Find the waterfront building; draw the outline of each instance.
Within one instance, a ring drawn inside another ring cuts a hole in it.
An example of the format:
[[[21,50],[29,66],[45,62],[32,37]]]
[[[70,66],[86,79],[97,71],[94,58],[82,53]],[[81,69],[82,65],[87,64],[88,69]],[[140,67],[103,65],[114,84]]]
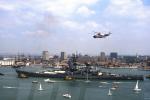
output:
[[[10,60],[0,60],[0,66],[10,66],[15,65],[15,60],[8,59]]]
[[[47,61],[49,60],[49,52],[47,51],[43,51],[42,56],[42,60]]]
[[[106,59],[105,52],[101,52],[100,55],[100,61],[106,61]]]
[[[3,56],[0,55],[0,60],[3,60]]]
[[[67,58],[66,52],[61,52],[60,60],[63,61],[61,60],[66,60]]]
[[[148,60],[147,61],[145,67],[144,65],[144,70],[150,70],[150,59]]]
[[[115,58],[116,60],[118,57],[118,56],[117,52],[111,52],[110,54],[110,58],[113,59]]]
[[[147,67],[148,65],[150,69],[150,61],[147,61]]]
[[[122,58],[126,61],[124,62],[130,64],[136,63],[136,56],[125,56]]]
[[[77,62],[81,63],[90,62],[91,62],[91,57],[89,55],[85,55],[83,56],[75,57],[77,58]]]

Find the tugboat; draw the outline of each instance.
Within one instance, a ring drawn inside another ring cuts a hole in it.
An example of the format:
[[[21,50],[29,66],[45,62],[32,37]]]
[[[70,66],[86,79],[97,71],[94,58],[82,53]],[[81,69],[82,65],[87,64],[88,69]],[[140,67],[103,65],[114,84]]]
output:
[[[63,94],[63,97],[70,98],[71,98],[71,95],[69,94]]]
[[[1,75],[3,76],[5,74],[1,73],[0,74]]]
[[[111,89],[112,90],[116,90],[118,87],[118,85],[113,83]]]
[[[71,94],[68,92],[67,92],[62,95],[62,96],[66,98],[71,99]]]
[[[146,78],[150,79],[150,75],[147,75]]]

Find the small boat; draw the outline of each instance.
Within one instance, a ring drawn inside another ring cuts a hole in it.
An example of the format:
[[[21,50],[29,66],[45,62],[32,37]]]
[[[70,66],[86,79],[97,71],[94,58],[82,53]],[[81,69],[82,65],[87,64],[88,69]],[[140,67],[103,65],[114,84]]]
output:
[[[62,95],[63,97],[68,98],[70,99],[71,97],[72,96],[68,93],[66,93]]]
[[[38,83],[38,81],[32,81],[32,83]]]
[[[134,90],[135,91],[141,91],[141,90],[138,85],[138,80],[137,80]]]
[[[40,86],[38,90],[41,91],[43,90],[41,83],[40,82]]]
[[[115,82],[117,81],[113,82],[113,84],[119,84],[123,82]]]
[[[103,84],[110,84],[108,82],[102,81],[102,82],[99,83]]]
[[[73,77],[69,76],[67,76],[63,79],[66,80],[73,80]]]
[[[48,83],[52,83],[56,82],[56,81],[48,79],[44,79],[44,81]]]
[[[116,90],[119,86],[118,85],[113,83],[112,86],[111,90]]]
[[[112,87],[111,90],[116,90],[116,87]]]
[[[110,89],[109,88],[108,96],[111,96],[112,94]]]

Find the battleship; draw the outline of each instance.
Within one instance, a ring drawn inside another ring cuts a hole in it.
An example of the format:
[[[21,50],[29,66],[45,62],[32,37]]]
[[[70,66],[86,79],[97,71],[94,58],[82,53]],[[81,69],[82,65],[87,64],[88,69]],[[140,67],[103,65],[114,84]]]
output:
[[[143,77],[143,75],[126,75],[114,74],[105,72],[97,71],[88,71],[84,70],[72,71],[74,72],[69,71],[65,70],[67,71],[59,70],[52,70],[54,71],[49,70],[38,72],[33,72],[25,71],[20,69],[16,69],[16,71],[18,75],[19,78],[37,77],[53,78],[56,78],[68,80],[82,79],[95,80],[141,80],[145,79]]]
[[[150,75],[147,75],[146,78],[150,79]]]
[[[58,78],[68,80],[82,79],[91,80],[144,80],[143,75],[124,75],[111,73],[107,72],[103,72],[100,70],[95,69],[95,71],[88,62],[85,62],[86,67],[81,68],[77,68],[77,57],[75,56],[71,58],[68,62],[68,67],[65,69],[61,69],[55,70],[57,69],[52,70],[48,70],[33,72],[26,71],[24,70],[19,69],[21,68],[16,69],[16,71],[18,75],[18,77],[22,78],[33,77],[39,77],[54,78]]]

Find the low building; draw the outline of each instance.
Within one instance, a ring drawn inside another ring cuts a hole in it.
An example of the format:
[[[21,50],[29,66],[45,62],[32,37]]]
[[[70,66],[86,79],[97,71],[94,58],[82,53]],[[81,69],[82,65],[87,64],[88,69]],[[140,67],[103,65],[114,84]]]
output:
[[[15,65],[15,60],[0,60],[0,66],[10,66]]]

